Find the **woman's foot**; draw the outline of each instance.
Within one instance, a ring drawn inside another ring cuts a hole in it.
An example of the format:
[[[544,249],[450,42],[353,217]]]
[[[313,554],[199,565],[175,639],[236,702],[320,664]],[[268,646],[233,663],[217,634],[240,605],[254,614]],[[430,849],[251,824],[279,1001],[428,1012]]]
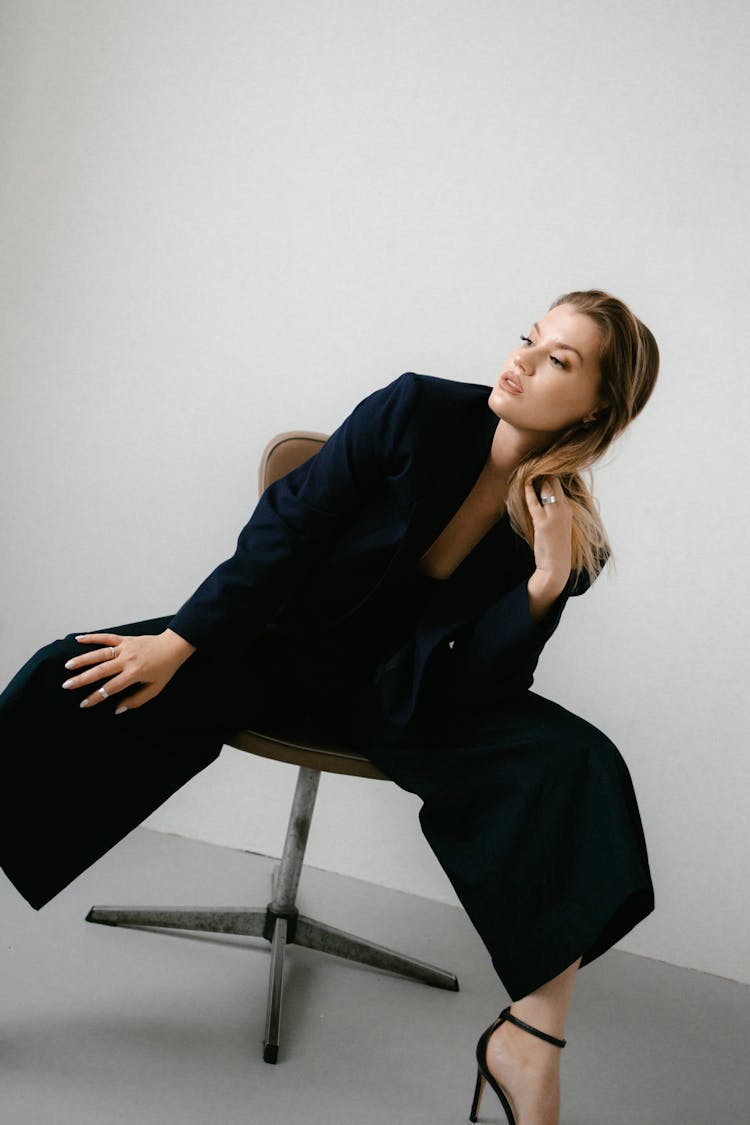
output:
[[[487,1064],[489,1071],[505,1092],[513,1110],[517,1125],[559,1125],[560,1105],[560,1048],[534,1036],[506,1020],[490,1036],[487,1047]]]

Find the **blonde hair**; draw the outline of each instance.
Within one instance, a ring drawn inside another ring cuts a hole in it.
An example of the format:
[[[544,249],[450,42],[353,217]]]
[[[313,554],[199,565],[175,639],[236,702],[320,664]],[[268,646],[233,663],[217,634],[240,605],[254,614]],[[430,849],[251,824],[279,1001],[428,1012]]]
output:
[[[509,482],[507,509],[513,529],[533,547],[533,523],[525,499],[525,484],[548,476],[557,476],[573,512],[571,566],[576,579],[584,573],[592,583],[613,553],[592,492],[593,482],[592,466],[600,459],[613,441],[643,409],[653,390],[659,369],[659,351],[653,334],[622,301],[599,289],[567,292],[555,300],[549,309],[565,304],[591,318],[599,329],[601,340],[599,359],[601,376],[600,395],[604,404],[597,407],[593,421],[575,423],[557,434],[545,450],[529,454],[515,468]],[[582,473],[587,473],[588,485],[583,478]]]

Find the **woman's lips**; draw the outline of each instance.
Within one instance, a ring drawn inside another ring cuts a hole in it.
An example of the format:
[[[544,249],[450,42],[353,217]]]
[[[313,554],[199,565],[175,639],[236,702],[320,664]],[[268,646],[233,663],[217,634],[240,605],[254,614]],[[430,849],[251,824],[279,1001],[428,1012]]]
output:
[[[523,394],[523,388],[518,380],[504,372],[499,381],[500,386],[509,391],[509,393],[516,394]]]

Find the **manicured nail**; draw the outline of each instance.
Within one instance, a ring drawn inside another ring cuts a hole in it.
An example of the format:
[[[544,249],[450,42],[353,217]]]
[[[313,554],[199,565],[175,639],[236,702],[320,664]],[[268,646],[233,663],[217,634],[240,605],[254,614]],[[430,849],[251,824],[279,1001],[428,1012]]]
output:
[[[90,704],[89,703],[88,699],[84,699],[80,704],[79,706],[82,708],[86,707]]]
[[[72,679],[69,679],[64,682],[63,681],[62,687],[65,689],[69,688],[72,685],[73,681]]]
[[[65,663],[64,667],[68,669],[74,667],[74,659],[72,659]]]
[[[77,635],[75,638],[77,641],[82,640],[85,635]]]
[[[118,706],[115,711],[115,715],[118,715],[128,710],[128,707],[123,704]]]

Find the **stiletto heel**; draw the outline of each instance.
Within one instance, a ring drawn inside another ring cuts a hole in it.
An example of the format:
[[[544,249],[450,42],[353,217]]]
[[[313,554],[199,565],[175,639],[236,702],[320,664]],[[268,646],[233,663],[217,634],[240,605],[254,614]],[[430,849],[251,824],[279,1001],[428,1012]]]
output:
[[[490,1073],[487,1064],[487,1047],[489,1039],[498,1026],[507,1020],[530,1033],[560,1048],[566,1045],[566,1039],[560,1039],[542,1031],[519,1019],[510,1012],[508,1005],[482,1034],[477,1044],[476,1053],[478,1068],[477,1080],[469,1118],[470,1122],[476,1122],[479,1106],[484,1089],[485,1083],[489,1083],[497,1095],[504,1109],[509,1125],[518,1125],[506,1094]]]
[[[476,1122],[478,1110],[486,1081],[480,1070],[478,1071],[473,1100],[470,1115],[470,1121]]]

